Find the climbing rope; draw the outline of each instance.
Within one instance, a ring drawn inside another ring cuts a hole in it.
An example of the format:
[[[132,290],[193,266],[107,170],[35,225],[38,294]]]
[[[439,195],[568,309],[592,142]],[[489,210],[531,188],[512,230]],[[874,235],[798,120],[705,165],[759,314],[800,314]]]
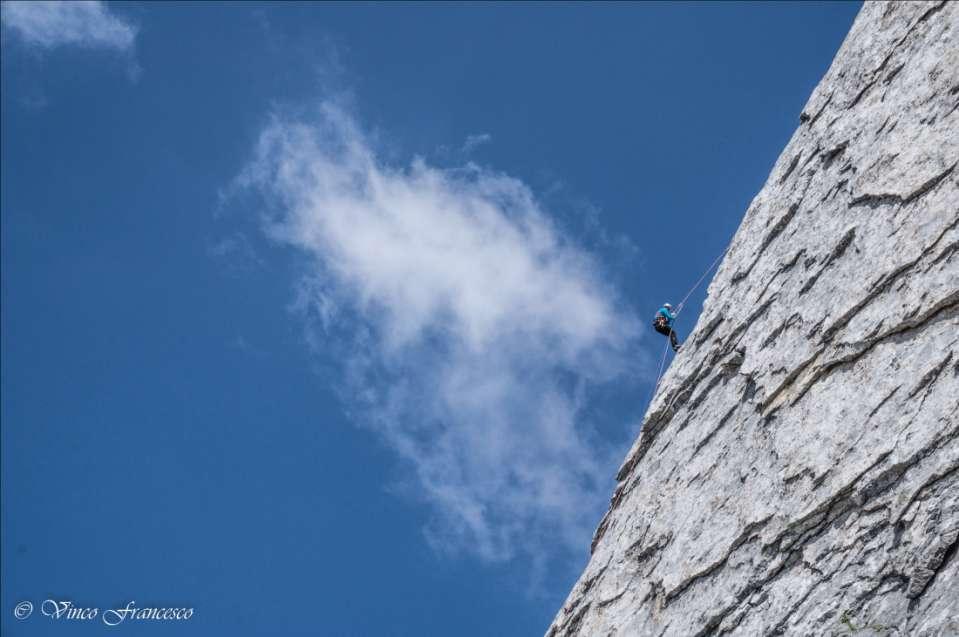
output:
[[[657,388],[662,375],[670,340],[667,335],[665,342],[660,364],[656,380],[647,399],[647,408],[655,394]]]
[[[685,303],[706,277],[717,265],[729,250],[729,244],[704,272],[689,291],[685,295],[677,307],[675,322],[678,321],[679,315],[683,308]],[[655,394],[664,371],[664,366],[670,341],[670,337],[667,335],[659,368],[656,380],[647,399],[647,408]]]
[[[727,246],[704,272],[694,285],[683,298],[679,304],[677,311],[677,318],[685,303],[691,295],[699,286],[708,274],[708,273],[714,269],[729,249],[728,244]]]

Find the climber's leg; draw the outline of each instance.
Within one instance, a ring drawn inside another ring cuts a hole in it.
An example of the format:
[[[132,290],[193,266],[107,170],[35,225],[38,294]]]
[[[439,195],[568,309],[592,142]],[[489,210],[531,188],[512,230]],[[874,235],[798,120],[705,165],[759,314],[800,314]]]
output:
[[[657,324],[653,326],[657,332],[664,335],[668,337],[671,345],[674,351],[678,351],[679,345],[676,333],[668,326],[664,325]]]

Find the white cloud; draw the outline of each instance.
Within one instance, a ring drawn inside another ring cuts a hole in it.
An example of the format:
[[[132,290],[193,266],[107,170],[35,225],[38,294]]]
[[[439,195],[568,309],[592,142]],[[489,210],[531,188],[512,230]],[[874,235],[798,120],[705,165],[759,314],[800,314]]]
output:
[[[217,259],[229,269],[238,272],[252,269],[265,267],[265,262],[260,257],[247,237],[241,232],[236,232],[222,238],[208,247],[208,254]]]
[[[296,307],[318,320],[312,343],[320,349],[337,349],[346,371],[346,406],[400,455],[411,472],[407,492],[427,500],[435,514],[426,535],[437,548],[472,551],[488,560],[506,560],[519,553],[537,555],[543,547],[584,549],[604,506],[622,448],[613,449],[594,434],[585,413],[594,387],[625,373],[637,328],[620,310],[595,261],[564,237],[521,181],[472,165],[456,170],[439,170],[418,159],[403,167],[385,166],[351,116],[327,102],[313,123],[274,118],[261,135],[254,159],[238,179],[238,187],[258,190],[268,205],[264,223],[271,238],[302,250],[313,266],[301,283]]]
[[[468,135],[461,150],[462,154],[469,154],[476,148],[481,145],[488,143],[492,141],[492,136],[487,133]]]
[[[2,2],[2,22],[4,27],[17,34],[26,44],[48,49],[66,45],[75,45],[90,48],[104,48],[128,51],[133,47],[137,31],[136,27],[113,14],[102,2],[82,0],[59,1],[55,0],[33,1],[12,0]]]

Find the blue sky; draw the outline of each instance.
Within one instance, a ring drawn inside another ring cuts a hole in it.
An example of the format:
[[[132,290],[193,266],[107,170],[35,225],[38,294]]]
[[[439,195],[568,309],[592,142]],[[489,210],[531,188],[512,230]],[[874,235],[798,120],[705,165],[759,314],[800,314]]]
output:
[[[526,635],[543,632],[586,560],[590,535],[606,506],[615,472],[638,428],[664,344],[648,323],[661,301],[677,301],[726,246],[854,18],[858,3],[527,5],[96,4],[4,3],[2,46],[2,625],[5,635],[100,634],[108,628],[94,621],[66,627],[38,613],[43,599],[70,600],[87,607],[191,606],[196,614],[185,623],[125,625],[128,634]],[[695,322],[706,285],[694,292],[678,325],[681,338]],[[18,622],[11,611],[22,600],[39,606],[34,616]]]

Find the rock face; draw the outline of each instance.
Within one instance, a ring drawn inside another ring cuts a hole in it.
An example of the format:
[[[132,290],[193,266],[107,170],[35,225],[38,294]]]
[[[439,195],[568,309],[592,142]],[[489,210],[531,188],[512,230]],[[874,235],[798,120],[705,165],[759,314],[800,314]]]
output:
[[[800,115],[800,125],[750,207],[714,279],[700,319],[660,385],[637,440],[623,464],[609,510],[596,531],[590,562],[549,629],[549,635],[959,635],[959,243],[959,2],[866,3],[826,75]]]

